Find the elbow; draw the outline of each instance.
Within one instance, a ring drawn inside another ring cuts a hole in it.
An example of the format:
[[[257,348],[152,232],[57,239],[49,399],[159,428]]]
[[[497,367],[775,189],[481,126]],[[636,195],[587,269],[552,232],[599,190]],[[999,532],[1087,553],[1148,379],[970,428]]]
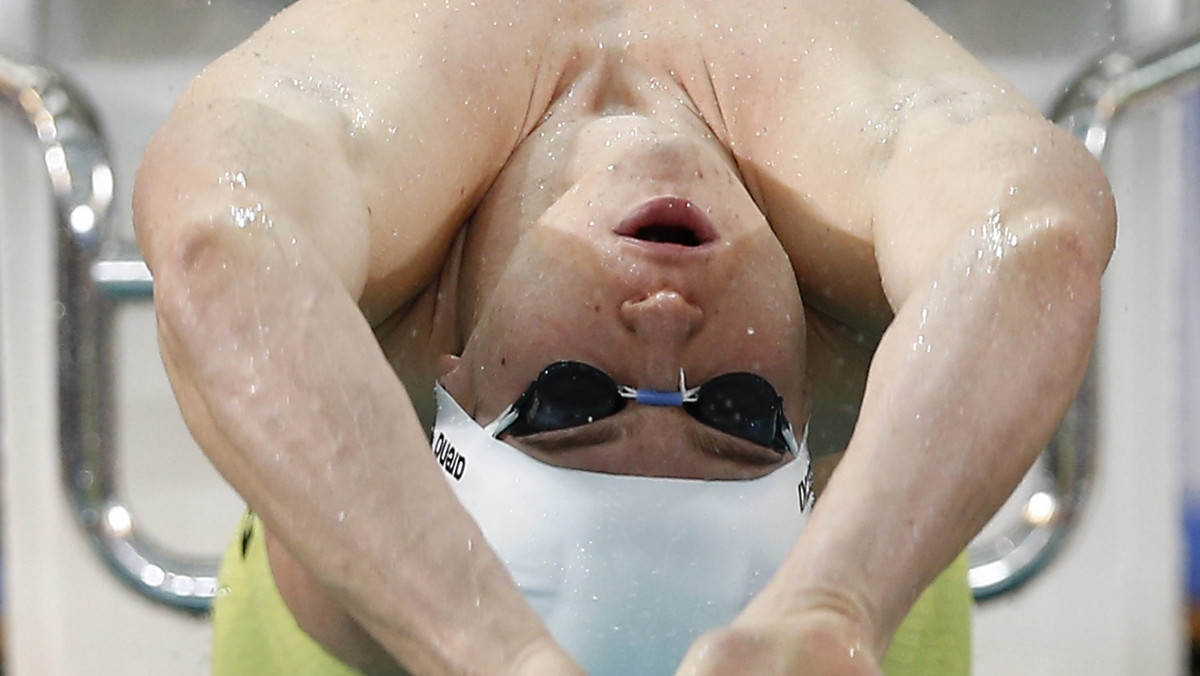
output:
[[[1008,326],[1023,327],[1021,334],[1029,350],[1045,349],[1055,354],[1055,366],[1044,373],[1044,377],[1073,392],[1082,378],[1093,347],[1100,318],[1102,299],[1102,276],[1112,252],[1111,221],[1097,220],[1094,227],[1081,227],[1067,218],[1033,232],[1017,246],[1011,261],[1004,261],[1012,264],[1004,290],[999,291],[1005,308],[1001,313],[1008,321]],[[1047,381],[1044,388],[1052,387]]]
[[[154,300],[160,333],[175,339],[166,343],[174,349],[182,344],[223,338],[218,333],[222,327],[228,330],[252,309],[269,296],[268,286],[285,284],[269,273],[291,269],[284,259],[298,256],[279,245],[280,234],[266,214],[258,196],[245,195],[237,202],[212,196],[211,185],[180,175],[188,170],[172,163],[167,166],[176,171],[158,171],[153,146],[144,161],[135,191],[134,222],[138,244],[154,279]]]
[[[1057,307],[1064,316],[1063,320],[1068,321],[1071,316],[1076,317],[1080,328],[1091,337],[1099,318],[1101,298],[1101,279],[1112,252],[1111,238],[1104,232],[1096,229],[1059,227],[1051,229],[1049,236],[1035,241],[1035,247],[1047,249],[1048,260],[1040,263],[1042,271],[1039,281],[1044,287],[1035,297],[1044,298],[1048,308]]]
[[[1090,324],[1098,318],[1101,289],[1101,279],[1114,252],[1116,237],[1116,211],[1109,185],[1096,165],[1094,176],[1082,181],[1074,198],[1027,222],[1032,226],[1021,237],[1031,242],[1033,264],[1043,271],[1044,283],[1056,286],[1057,294],[1051,290],[1046,293],[1078,307]]]
[[[1089,264],[1097,276],[1103,273],[1115,249],[1117,228],[1117,211],[1111,187],[1099,162],[1071,136],[1067,141],[1072,149],[1071,158],[1076,180],[1065,189],[1059,218],[1053,225],[1069,233],[1068,237],[1079,240],[1073,246],[1084,256],[1081,261]],[[1056,127],[1055,133],[1069,137],[1068,132]]]
[[[207,334],[224,322],[214,321],[213,312],[231,308],[230,296],[239,286],[229,272],[238,254],[227,241],[218,224],[205,223],[172,228],[169,232],[158,232],[154,238],[152,246],[143,246],[143,252],[154,277],[154,301],[160,334],[169,334],[173,339],[166,344],[180,346],[181,339],[210,340],[215,337]]]
[[[1014,207],[1002,229],[1012,236],[1011,260],[1014,282],[1068,317],[1073,316],[1091,330],[1098,319],[1102,277],[1115,250],[1117,215],[1112,191],[1099,163],[1088,151],[1064,130],[1056,128],[1051,132],[1054,145],[1059,148],[1041,169],[1042,182],[1031,181],[1022,190],[1028,196]]]
[[[1066,130],[1045,122],[1045,145],[1051,149],[1043,161],[1032,167],[1023,190],[1027,199],[1017,208],[1024,216],[1015,228],[1021,236],[1036,243],[1040,240],[1049,242],[1060,253],[1059,263],[1098,282],[1114,252],[1116,239],[1117,215],[1114,197],[1109,183],[1098,160]]]
[[[152,144],[141,169],[135,189],[134,222],[138,245],[153,277],[154,301],[162,347],[178,359],[188,357],[223,338],[249,302],[254,302],[262,267],[282,267],[267,259],[273,247],[263,246],[270,235],[266,228],[240,227],[228,203],[203,198],[203,184],[181,177],[178,164],[167,164],[173,171],[162,171],[155,165],[158,159]],[[187,186],[198,186],[201,197],[188,197]]]
[[[178,168],[167,156],[170,149],[164,147],[163,133],[151,141],[138,173],[134,193],[134,228],[138,246],[154,280],[154,299],[160,332],[196,323],[191,310],[201,290],[206,289],[211,293],[217,287],[215,275],[220,246],[215,220],[195,217],[188,213],[188,201],[181,198],[183,186],[175,179]]]

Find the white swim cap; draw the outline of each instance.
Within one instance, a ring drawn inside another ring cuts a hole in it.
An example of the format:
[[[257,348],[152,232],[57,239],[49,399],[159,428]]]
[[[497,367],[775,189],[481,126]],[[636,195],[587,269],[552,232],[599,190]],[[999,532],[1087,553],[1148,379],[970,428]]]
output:
[[[779,568],[811,512],[813,495],[810,457],[804,444],[795,459],[758,479],[712,481],[623,476],[563,468],[546,464],[491,436],[439,385],[436,389],[438,412],[432,448],[455,492],[558,642],[593,676],[649,676],[673,674],[692,642],[704,631],[730,623]]]

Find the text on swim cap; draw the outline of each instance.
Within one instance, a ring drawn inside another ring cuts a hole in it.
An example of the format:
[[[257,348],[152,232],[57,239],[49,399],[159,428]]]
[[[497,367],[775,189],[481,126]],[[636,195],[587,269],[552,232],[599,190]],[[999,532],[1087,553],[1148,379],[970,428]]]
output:
[[[460,480],[465,472],[466,458],[459,453],[440,431],[434,440],[432,447],[435,458],[440,466],[451,476],[456,480]]]
[[[810,463],[803,480],[798,486],[798,495],[800,511],[803,514],[812,504],[814,499],[813,484],[813,472],[811,462]]]

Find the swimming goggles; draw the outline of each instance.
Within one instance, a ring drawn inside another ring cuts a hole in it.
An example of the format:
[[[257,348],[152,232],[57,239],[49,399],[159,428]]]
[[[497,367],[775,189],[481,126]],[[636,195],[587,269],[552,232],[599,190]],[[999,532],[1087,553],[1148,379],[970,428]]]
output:
[[[681,368],[679,391],[639,389],[617,384],[607,373],[592,365],[574,361],[558,361],[547,366],[522,395],[485,429],[494,438],[505,432],[517,437],[579,426],[614,415],[631,400],[644,405],[681,407],[696,420],[720,431],[777,451],[798,456],[798,444],[791,426],[783,412],[782,399],[767,380],[751,372],[737,372],[720,375],[695,388],[687,388]]]

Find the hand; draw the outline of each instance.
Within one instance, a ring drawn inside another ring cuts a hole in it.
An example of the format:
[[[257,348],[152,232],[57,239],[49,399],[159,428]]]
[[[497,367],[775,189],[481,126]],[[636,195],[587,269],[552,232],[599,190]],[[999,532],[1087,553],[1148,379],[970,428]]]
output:
[[[547,635],[543,639],[530,644],[515,662],[515,666],[509,672],[510,676],[586,676],[584,670],[555,642]]]
[[[708,632],[694,643],[677,671],[676,676],[877,676],[884,676],[879,664],[881,657],[875,655],[862,625],[834,610],[823,608],[805,611],[799,615],[781,620],[736,621],[733,625]]]

